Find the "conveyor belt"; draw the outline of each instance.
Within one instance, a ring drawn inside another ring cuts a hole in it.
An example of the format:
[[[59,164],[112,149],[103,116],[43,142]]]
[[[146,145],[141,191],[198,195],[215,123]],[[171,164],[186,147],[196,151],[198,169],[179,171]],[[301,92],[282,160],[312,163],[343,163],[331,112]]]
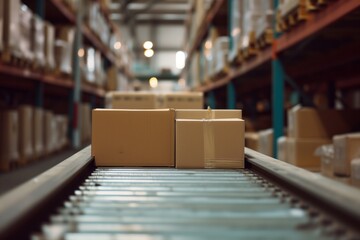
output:
[[[14,226],[28,223],[29,230],[28,235],[20,235],[15,239],[24,238],[33,235],[33,239],[100,240],[135,239],[277,239],[358,239],[357,225],[359,220],[358,210],[353,208],[359,206],[359,191],[306,171],[293,167],[247,149],[247,168],[240,170],[180,170],[168,168],[95,168],[89,154],[89,149],[85,149],[77,155],[65,161],[59,170],[38,178],[33,185],[21,186],[39,197],[36,204],[31,198],[28,203],[43,217],[31,222],[20,219],[30,219],[25,207],[14,217],[12,212],[0,206],[0,214],[10,214],[0,226],[0,239],[6,239],[10,236],[16,236],[16,231],[7,231]],[[21,199],[22,194],[19,189],[0,199],[7,206],[16,205],[15,196]],[[334,190],[339,194],[330,200],[326,199],[327,194],[334,195]],[[45,206],[44,198],[53,203]],[[337,203],[345,200],[347,204]],[[10,203],[11,196],[14,203]]]

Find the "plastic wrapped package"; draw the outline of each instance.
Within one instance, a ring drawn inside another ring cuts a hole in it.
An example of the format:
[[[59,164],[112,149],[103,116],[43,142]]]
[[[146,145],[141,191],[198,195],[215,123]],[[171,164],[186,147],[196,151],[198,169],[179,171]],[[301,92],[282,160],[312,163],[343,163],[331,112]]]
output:
[[[39,17],[35,15],[34,15],[32,19],[32,32],[31,47],[34,57],[34,62],[36,66],[40,67],[44,67],[46,58],[45,57],[45,28],[43,20]]]
[[[272,29],[272,26],[274,18],[273,4],[273,0],[261,0],[260,5],[260,9],[261,13],[256,23],[256,38],[260,37],[263,34],[269,29]]]
[[[228,58],[230,62],[234,61],[237,55],[240,45],[239,47],[242,35],[242,29],[243,5],[243,1],[233,0],[230,1],[231,6],[230,11],[230,30],[229,49],[229,53]]]
[[[73,27],[69,26],[58,26],[56,29],[55,53],[55,59],[56,67],[57,71],[63,73],[68,74],[72,74],[72,57],[74,40],[75,34],[75,30]]]
[[[28,61],[32,61],[34,57],[31,46],[32,34],[32,24],[33,14],[31,10],[25,5],[22,4],[19,16],[19,27],[20,35],[18,39],[17,40],[18,44],[17,45],[21,54],[21,58],[26,60]]]
[[[321,174],[328,177],[333,177],[334,175],[333,169],[334,153],[334,145],[332,144],[327,144],[321,146],[316,149],[315,154],[316,156],[320,157],[321,161]]]
[[[218,73],[223,70],[227,67],[227,62],[229,47],[229,37],[227,36],[221,36],[223,37],[218,37],[215,42],[214,51],[215,59],[214,64],[215,62],[214,68],[215,66],[215,73]]]
[[[19,47],[19,39],[21,35],[19,25],[19,21],[21,1],[19,0],[13,0],[11,1],[3,1],[4,11],[3,10],[4,15],[3,32],[3,44],[2,59],[7,62],[11,60],[11,56],[14,56],[20,58],[21,54]]]
[[[16,162],[19,158],[19,121],[18,112],[15,110],[5,110],[0,112],[0,133],[1,131],[0,138],[0,170],[9,170],[9,166],[11,162]]]
[[[45,65],[47,70],[53,70],[55,67],[54,46],[55,48],[55,30],[54,26],[50,23],[48,22],[44,22],[44,26],[45,36],[44,41],[45,41],[44,45]]]
[[[258,19],[261,17],[261,0],[244,0],[243,3],[243,10],[244,14],[243,16],[242,27],[243,33],[241,43],[241,49],[244,49],[249,47],[251,43],[255,42],[256,34],[256,27]]]
[[[106,75],[104,70],[102,60],[100,51],[95,51],[95,83],[99,86],[104,86],[105,82],[105,75]]]

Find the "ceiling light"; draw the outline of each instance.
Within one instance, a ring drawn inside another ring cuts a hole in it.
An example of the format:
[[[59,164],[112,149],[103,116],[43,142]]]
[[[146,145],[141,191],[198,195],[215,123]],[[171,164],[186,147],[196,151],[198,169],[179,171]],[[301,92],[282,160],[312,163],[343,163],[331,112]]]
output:
[[[120,49],[122,45],[121,42],[118,41],[114,43],[114,49],[119,50]]]
[[[179,69],[183,69],[185,66],[185,60],[186,56],[184,52],[183,51],[180,51],[176,52],[176,68]]]
[[[78,51],[78,56],[80,57],[84,57],[85,53],[84,49],[82,48],[81,47]]]
[[[151,49],[147,49],[144,51],[144,55],[149,58],[153,56],[154,55],[154,51]]]
[[[153,45],[154,44],[150,41],[146,41],[145,43],[144,41],[143,47],[146,49],[152,49]]]
[[[149,84],[151,88],[156,88],[158,85],[158,79],[155,77],[151,77],[149,80]]]

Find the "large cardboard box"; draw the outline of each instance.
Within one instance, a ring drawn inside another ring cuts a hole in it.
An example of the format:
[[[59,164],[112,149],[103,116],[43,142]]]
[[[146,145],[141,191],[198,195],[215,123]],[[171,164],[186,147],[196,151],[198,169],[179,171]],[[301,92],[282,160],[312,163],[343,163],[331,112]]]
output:
[[[23,105],[18,108],[19,118],[19,151],[20,157],[19,159],[21,163],[25,163],[30,160],[32,160],[34,156],[33,143],[33,107],[29,105]]]
[[[273,129],[265,129],[267,130],[259,131],[259,141],[258,150],[259,152],[272,157],[273,155]]]
[[[107,166],[158,167],[170,167],[174,166],[174,134],[175,114],[174,110],[167,109],[159,110],[131,110],[109,109],[95,109],[92,113],[92,154],[95,158],[96,166]]]
[[[203,93],[201,92],[177,92],[175,93],[170,93],[162,94],[164,95],[159,97],[163,97],[163,105],[159,102],[160,108],[164,108],[185,109],[203,109],[204,104],[203,97]],[[158,97],[158,101],[161,101]]]
[[[256,132],[245,132],[245,146],[248,148],[252,149],[256,151],[258,151],[259,143],[259,134]],[[246,123],[246,120],[245,121]]]
[[[237,110],[213,109],[210,110],[206,109],[196,109],[198,110],[192,109],[177,109],[176,112],[176,119],[216,119],[235,118],[242,119],[242,110]]]
[[[210,119],[206,120],[192,119],[176,119],[176,168],[244,168],[244,119]]]
[[[153,109],[158,108],[158,100],[156,95],[152,93],[144,93],[140,92],[136,93],[124,92],[111,92],[106,95],[106,107],[108,108],[119,109]]]
[[[350,176],[351,170],[350,164],[352,159],[360,157],[360,133],[354,133],[350,134],[337,135],[333,137],[334,151],[334,174],[342,176]]]
[[[343,133],[350,132],[359,128],[360,116],[360,110],[317,110],[313,108],[296,106],[288,111],[288,136],[294,138],[330,138],[334,135]]]
[[[18,119],[18,112],[14,110],[5,110],[0,112],[0,130],[1,134],[0,135],[0,169],[7,170],[9,169],[9,164],[13,161],[17,161],[19,157],[19,150],[18,145],[19,147],[18,136],[19,132]]]
[[[34,147],[33,145],[34,153],[34,157],[37,158],[41,157],[43,155],[44,151],[44,110],[40,108],[36,108],[34,109],[33,122],[33,130],[34,132],[33,137],[33,141]]]
[[[287,152],[288,162],[293,165],[315,171],[320,170],[320,157],[315,155],[315,151],[318,147],[322,145],[331,143],[331,140],[327,139],[301,139],[287,138]]]
[[[356,158],[351,161],[351,184],[357,187],[360,187],[360,158]]]

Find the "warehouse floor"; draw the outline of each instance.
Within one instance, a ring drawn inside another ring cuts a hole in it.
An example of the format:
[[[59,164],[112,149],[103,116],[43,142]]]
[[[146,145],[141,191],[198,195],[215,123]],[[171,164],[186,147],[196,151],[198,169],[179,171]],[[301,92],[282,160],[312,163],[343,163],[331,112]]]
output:
[[[7,173],[0,173],[0,195],[14,188],[32,178],[38,175],[59,163],[64,160],[78,151],[78,150],[69,149],[59,152],[61,153],[51,155],[51,156],[29,164],[18,169],[11,171]]]

